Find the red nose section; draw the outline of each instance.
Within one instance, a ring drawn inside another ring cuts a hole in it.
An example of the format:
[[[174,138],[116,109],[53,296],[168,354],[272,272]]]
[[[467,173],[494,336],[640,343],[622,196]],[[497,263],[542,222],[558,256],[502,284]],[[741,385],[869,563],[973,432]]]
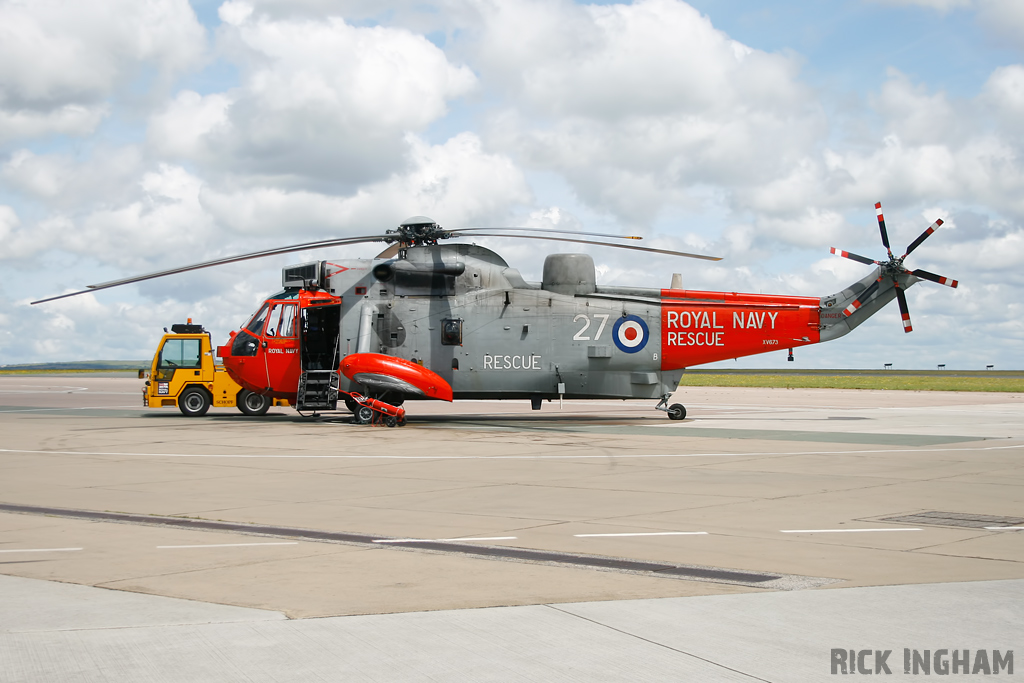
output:
[[[341,363],[341,371],[347,378],[371,389],[385,392],[390,391],[448,401],[453,401],[452,388],[444,379],[432,371],[420,365],[398,358],[379,354],[359,353],[346,356]]]

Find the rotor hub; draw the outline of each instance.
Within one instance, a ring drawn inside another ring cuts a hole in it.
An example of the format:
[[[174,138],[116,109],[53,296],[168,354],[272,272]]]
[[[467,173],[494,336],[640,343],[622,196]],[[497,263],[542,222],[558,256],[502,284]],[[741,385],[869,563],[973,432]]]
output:
[[[390,241],[396,241],[407,246],[413,246],[436,245],[440,239],[446,239],[451,237],[451,233],[445,230],[431,218],[424,216],[414,216],[405,220],[394,230],[386,230],[387,234],[393,234],[397,236]]]

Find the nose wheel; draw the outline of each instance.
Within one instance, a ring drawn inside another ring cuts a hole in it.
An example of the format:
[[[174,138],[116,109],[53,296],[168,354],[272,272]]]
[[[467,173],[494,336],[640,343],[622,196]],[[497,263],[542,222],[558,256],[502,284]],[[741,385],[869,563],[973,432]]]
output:
[[[684,420],[687,414],[685,406],[681,404],[677,403],[669,405],[668,400],[671,396],[670,394],[666,394],[655,407],[655,409],[665,411],[667,414],[670,420]]]

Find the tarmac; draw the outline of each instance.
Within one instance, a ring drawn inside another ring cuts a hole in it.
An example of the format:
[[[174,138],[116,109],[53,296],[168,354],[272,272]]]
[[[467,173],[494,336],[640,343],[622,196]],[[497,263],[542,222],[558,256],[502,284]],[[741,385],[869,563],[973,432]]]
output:
[[[822,680],[839,650],[871,651],[861,670],[890,650],[887,668],[902,676],[905,649],[939,665],[938,650],[1014,651],[1024,635],[1024,463],[1024,397],[1020,394],[759,389],[689,389],[672,399],[688,406],[687,420],[670,422],[647,401],[554,401],[534,413],[527,402],[408,403],[409,425],[396,429],[352,425],[344,413],[306,419],[282,407],[259,419],[221,408],[200,419],[141,406],[141,381],[122,377],[0,375],[0,659],[0,681],[558,680]]]

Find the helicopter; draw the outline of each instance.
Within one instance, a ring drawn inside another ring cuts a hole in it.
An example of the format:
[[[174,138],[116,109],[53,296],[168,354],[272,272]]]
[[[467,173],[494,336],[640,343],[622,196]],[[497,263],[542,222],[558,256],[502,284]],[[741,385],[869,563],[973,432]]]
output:
[[[359,423],[405,424],[404,400],[529,399],[534,410],[553,399],[649,399],[673,421],[686,418],[685,405],[668,403],[686,368],[717,361],[785,349],[819,343],[843,337],[896,297],[905,333],[913,331],[904,290],[923,279],[955,288],[959,282],[921,269],[908,270],[903,261],[943,223],[937,219],[897,258],[891,249],[880,204],[874,206],[887,259],[879,260],[832,248],[833,254],[875,267],[871,273],[836,294],[822,297],[688,290],[674,274],[671,288],[598,286],[593,258],[583,253],[559,253],[546,256],[541,282],[528,282],[495,251],[470,243],[445,243],[457,237],[514,237],[596,245],[714,261],[719,257],[582,238],[641,239],[633,236],[514,227],[445,229],[427,216],[414,216],[382,234],[323,240],[239,255],[93,285],[86,289],[39,300],[35,304],[228,263],[317,248],[383,241],[389,246],[374,259],[312,261],[282,268],[282,291],[272,296],[216,351],[233,380],[258,397],[286,400],[301,413],[336,410],[340,400]],[[204,415],[211,404],[197,396],[185,414]]]

